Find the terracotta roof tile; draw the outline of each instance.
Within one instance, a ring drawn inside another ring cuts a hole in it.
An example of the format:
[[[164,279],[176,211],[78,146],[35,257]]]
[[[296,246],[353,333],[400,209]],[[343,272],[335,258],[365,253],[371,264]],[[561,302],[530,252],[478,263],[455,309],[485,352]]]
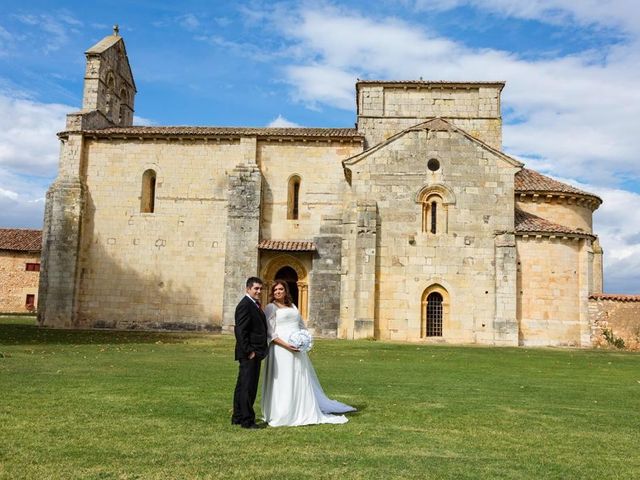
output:
[[[607,294],[602,293],[590,295],[589,299],[594,300],[607,300],[627,302],[640,302],[640,295],[635,295],[613,294]]]
[[[525,211],[515,208],[515,229],[516,233],[541,233],[562,234],[573,235],[592,236],[590,233],[582,230],[560,225]]]
[[[186,136],[202,137],[209,136],[247,136],[270,137],[294,137],[299,138],[310,137],[359,139],[364,138],[353,128],[268,128],[246,127],[213,127],[191,126],[132,126],[128,127],[116,127],[94,130],[87,130],[82,133],[89,135],[94,135],[99,137],[118,136]],[[66,131],[59,134],[64,135]]]
[[[42,240],[42,230],[22,229],[0,229],[0,250],[5,250],[39,252],[41,250]]]
[[[596,198],[601,201],[601,199],[595,195],[558,181],[529,169],[524,168],[515,174],[515,189],[516,193],[542,192],[571,194],[588,196]]]
[[[279,240],[263,240],[258,244],[258,248],[264,250],[296,251],[316,251],[316,245],[311,241],[301,241]]]

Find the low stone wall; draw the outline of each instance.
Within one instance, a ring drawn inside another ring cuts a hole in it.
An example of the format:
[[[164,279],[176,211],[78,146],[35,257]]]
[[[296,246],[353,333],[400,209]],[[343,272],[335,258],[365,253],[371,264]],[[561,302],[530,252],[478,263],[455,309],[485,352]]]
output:
[[[599,347],[611,346],[633,350],[640,350],[640,295],[597,294],[589,297],[589,316],[592,329],[592,337],[594,346]]]

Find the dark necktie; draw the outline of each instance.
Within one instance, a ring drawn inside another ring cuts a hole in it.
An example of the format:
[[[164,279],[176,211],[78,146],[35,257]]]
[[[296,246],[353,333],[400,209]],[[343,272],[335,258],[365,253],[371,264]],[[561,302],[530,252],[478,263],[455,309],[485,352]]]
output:
[[[261,309],[261,306],[260,301],[256,300],[255,299],[255,303],[259,309],[260,307]]]

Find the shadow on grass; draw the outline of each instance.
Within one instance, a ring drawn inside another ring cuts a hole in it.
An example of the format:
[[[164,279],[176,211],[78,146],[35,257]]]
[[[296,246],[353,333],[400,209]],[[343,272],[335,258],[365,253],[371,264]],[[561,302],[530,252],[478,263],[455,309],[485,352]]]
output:
[[[70,330],[45,328],[23,322],[17,322],[0,317],[0,345],[27,345],[50,344],[139,344],[160,342],[165,343],[181,343],[192,338],[202,338],[203,334],[167,332],[96,330]]]

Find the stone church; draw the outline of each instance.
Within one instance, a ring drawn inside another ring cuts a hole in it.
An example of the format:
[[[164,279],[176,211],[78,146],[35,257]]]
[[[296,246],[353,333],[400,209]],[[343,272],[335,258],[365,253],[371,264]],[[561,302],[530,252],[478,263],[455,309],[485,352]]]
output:
[[[521,162],[502,152],[501,82],[359,81],[355,84],[356,128],[264,128],[165,126],[132,126],[136,87],[122,37],[116,31],[87,50],[82,110],[68,115],[66,129],[59,134],[61,146],[59,174],[47,193],[39,302],[39,324],[50,327],[229,331],[246,276],[259,275],[269,287],[273,279],[285,279],[309,327],[318,335],[349,339],[370,337],[387,340],[518,345],[591,345],[588,296],[602,291],[602,251],[592,230],[592,213],[602,203],[599,197],[526,168]]]

